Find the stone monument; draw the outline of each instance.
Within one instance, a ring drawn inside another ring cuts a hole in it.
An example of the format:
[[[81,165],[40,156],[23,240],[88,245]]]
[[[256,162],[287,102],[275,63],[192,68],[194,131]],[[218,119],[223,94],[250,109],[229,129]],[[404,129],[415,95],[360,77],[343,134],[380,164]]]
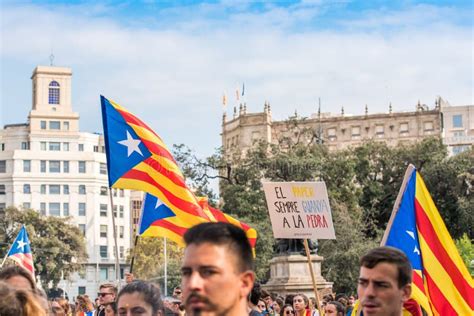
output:
[[[283,296],[290,294],[302,293],[310,297],[315,297],[313,285],[307,258],[304,251],[302,240],[289,239],[291,240],[280,239],[278,242],[277,254],[270,260],[270,278],[267,283],[261,286],[269,292],[275,292]],[[321,274],[321,264],[324,258],[316,254],[317,246],[317,242],[309,243],[311,252],[310,256],[315,276],[316,283],[320,298],[321,299],[324,294],[331,293],[333,283],[325,280]]]

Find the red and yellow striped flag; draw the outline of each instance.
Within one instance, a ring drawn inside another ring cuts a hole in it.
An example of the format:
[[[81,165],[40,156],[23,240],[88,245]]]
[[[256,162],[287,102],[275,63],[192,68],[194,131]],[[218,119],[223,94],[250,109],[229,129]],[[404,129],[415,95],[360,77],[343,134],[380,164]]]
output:
[[[178,219],[188,225],[211,221],[199,204],[196,198],[186,185],[184,178],[177,164],[166,146],[159,136],[141,120],[116,103],[101,96],[102,114],[106,149],[109,183],[110,187],[144,191],[158,198],[171,209]]]
[[[418,302],[429,315],[473,315],[474,305],[474,283],[427,189],[423,180],[414,167],[410,165],[408,169],[382,242],[382,245],[395,247],[403,251],[410,259],[413,269],[412,297]]]

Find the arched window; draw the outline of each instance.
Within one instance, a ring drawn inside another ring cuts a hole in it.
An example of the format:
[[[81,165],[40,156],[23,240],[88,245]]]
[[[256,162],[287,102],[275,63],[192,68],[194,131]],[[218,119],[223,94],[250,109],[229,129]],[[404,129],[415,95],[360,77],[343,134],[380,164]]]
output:
[[[60,87],[59,83],[55,81],[51,81],[51,82],[49,85],[49,104],[59,104],[60,94]]]

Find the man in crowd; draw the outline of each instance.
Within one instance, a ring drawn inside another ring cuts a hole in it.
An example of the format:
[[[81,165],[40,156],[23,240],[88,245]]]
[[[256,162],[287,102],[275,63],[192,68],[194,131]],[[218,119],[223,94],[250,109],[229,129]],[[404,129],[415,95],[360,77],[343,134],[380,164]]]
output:
[[[114,302],[117,294],[117,289],[113,284],[108,283],[100,285],[98,294],[99,302],[99,306],[97,310],[97,316],[105,316],[105,306],[110,303]]]
[[[200,315],[217,315],[238,316],[247,315],[247,298],[254,284],[255,276],[253,269],[253,258],[250,244],[243,230],[231,224],[219,222],[200,224],[189,229],[184,236],[186,246],[181,270],[182,274],[182,283],[183,297],[187,315],[191,316]]]
[[[358,281],[358,294],[360,302],[360,308],[365,316],[372,315],[376,316],[380,315],[393,316],[401,316],[403,303],[408,300],[411,294],[412,270],[411,264],[405,254],[397,249],[390,247],[379,247],[371,250],[360,259],[360,275]]]

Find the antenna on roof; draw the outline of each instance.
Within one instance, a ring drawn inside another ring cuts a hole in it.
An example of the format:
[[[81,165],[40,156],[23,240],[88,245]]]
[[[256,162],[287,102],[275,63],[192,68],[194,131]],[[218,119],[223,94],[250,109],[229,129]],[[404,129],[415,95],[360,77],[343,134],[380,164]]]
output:
[[[53,66],[54,58],[55,57],[53,53],[51,53],[50,57],[49,55],[50,62],[50,66]]]

